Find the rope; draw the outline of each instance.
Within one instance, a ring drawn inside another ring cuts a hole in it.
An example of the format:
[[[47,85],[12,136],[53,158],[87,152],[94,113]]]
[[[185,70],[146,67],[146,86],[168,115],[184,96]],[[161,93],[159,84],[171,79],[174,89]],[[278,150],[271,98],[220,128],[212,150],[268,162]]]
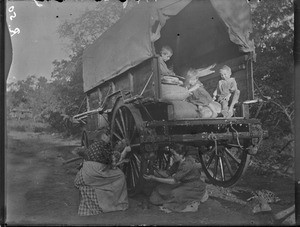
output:
[[[230,122],[230,126],[233,131],[235,131],[238,145],[242,150],[243,148],[240,143],[239,139],[239,135],[237,130],[232,126],[232,122]]]

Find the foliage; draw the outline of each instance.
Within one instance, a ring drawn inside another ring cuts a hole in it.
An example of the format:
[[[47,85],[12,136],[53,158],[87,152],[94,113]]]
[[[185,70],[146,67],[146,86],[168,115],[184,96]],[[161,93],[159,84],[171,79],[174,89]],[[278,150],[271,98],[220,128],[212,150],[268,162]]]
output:
[[[66,21],[60,25],[58,32],[61,38],[68,40],[70,52],[69,59],[57,60],[53,60],[53,69],[50,81],[43,77],[38,78],[34,75],[30,76],[25,79],[8,85],[7,100],[8,109],[12,109],[16,107],[33,110],[34,120],[41,119],[49,123],[55,131],[66,132],[69,134],[77,134],[80,130],[79,124],[73,124],[71,116],[75,115],[80,111],[85,111],[85,107],[82,102],[83,102],[85,95],[83,91],[82,68],[82,54],[85,47],[94,41],[109,27],[113,24],[137,2],[134,0],[130,0],[124,10],[122,2],[118,1],[101,1],[96,8],[92,10],[84,12],[80,17],[72,21]]]
[[[265,176],[269,174],[274,174],[286,177],[294,177],[294,143],[286,143],[292,139],[287,136],[280,139],[272,139],[270,138],[263,141],[261,145],[257,154],[251,158],[250,166],[256,173],[260,173]]]
[[[293,77],[294,73],[293,56],[294,21],[293,8],[293,0],[262,0],[254,7],[252,12],[253,24],[253,37],[255,41],[257,58],[254,67],[254,79],[257,86],[256,95],[261,98],[264,98],[266,102],[262,107],[258,116],[269,130],[275,136],[288,134],[294,132],[293,126],[294,114],[294,92]],[[252,108],[253,114],[258,110],[258,104]]]
[[[18,81],[14,83],[8,85],[7,99],[8,105],[8,109],[19,108],[32,110],[34,117],[42,116],[51,109],[55,109],[57,105],[57,100],[53,93],[53,86],[50,85],[45,77],[41,77],[37,78],[36,76],[32,75],[23,80]]]
[[[125,9],[120,1],[108,1],[100,2],[96,8],[90,11],[86,11],[83,15],[72,21],[66,21],[59,26],[58,32],[61,38],[68,39],[70,44],[69,47],[73,54],[77,55],[81,53],[84,48],[88,45],[92,43],[104,32],[112,25],[135,4],[135,0],[130,0]]]
[[[58,32],[61,38],[69,40],[69,48],[71,53],[68,59],[64,59],[60,61],[56,60],[53,63],[54,69],[51,76],[55,96],[59,104],[59,108],[55,111],[51,112],[48,120],[51,125],[58,130],[65,130],[69,134],[76,134],[80,129],[78,124],[73,124],[71,117],[79,112],[85,111],[86,107],[82,106],[85,95],[83,91],[82,66],[82,56],[84,48],[95,40],[109,27],[113,24],[134,5],[135,1],[130,1],[124,10],[123,5],[120,1],[103,1],[94,9],[86,12],[76,19],[72,21],[66,21],[60,25]]]

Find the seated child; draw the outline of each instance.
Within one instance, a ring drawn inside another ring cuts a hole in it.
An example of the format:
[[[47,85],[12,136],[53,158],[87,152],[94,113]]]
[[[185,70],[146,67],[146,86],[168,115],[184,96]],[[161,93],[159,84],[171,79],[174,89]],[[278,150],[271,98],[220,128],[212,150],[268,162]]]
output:
[[[173,82],[179,84],[177,85],[182,85],[183,83],[183,82],[179,80],[176,76],[176,75],[173,71],[168,68],[165,62],[169,60],[173,54],[173,53],[172,49],[168,46],[163,46],[160,53],[161,53],[161,55],[158,59],[160,68],[161,76],[163,81],[165,80],[169,80]]]
[[[237,84],[235,79],[230,77],[232,73],[231,68],[226,65],[225,65],[219,70],[222,79],[219,81],[217,89],[214,91],[213,96],[213,100],[216,100],[221,104],[222,108],[222,112],[223,116],[227,118],[233,116],[233,108],[236,103],[237,103],[239,98],[240,92],[237,87]],[[233,94],[231,102],[229,106],[229,101],[232,94]]]
[[[198,106],[199,112],[203,106],[208,106],[212,113],[212,118],[218,117],[217,116],[217,110],[214,104],[213,98],[211,96],[206,90],[203,85],[199,80],[197,76],[197,71],[193,69],[190,69],[187,73],[187,80],[190,86],[189,89],[190,95],[187,100],[188,101]]]

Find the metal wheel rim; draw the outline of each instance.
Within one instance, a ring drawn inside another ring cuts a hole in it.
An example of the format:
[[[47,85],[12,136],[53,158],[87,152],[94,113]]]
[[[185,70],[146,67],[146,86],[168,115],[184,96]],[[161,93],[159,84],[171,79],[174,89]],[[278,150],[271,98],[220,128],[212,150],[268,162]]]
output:
[[[111,134],[111,139],[113,146],[119,141],[125,139],[130,146],[132,147],[132,151],[128,155],[129,162],[125,163],[120,166],[126,177],[127,187],[128,192],[130,195],[134,194],[139,184],[141,176],[142,170],[142,164],[143,160],[140,151],[140,144],[139,137],[140,135],[138,126],[135,119],[134,114],[131,109],[124,105],[123,105],[115,109],[112,121]]]
[[[202,168],[211,183],[215,184],[219,186],[228,187],[234,185],[243,174],[247,167],[250,157],[245,150],[237,147],[233,147],[221,145],[221,146],[217,145],[217,150],[214,145],[206,152],[200,152],[200,159],[202,166]]]

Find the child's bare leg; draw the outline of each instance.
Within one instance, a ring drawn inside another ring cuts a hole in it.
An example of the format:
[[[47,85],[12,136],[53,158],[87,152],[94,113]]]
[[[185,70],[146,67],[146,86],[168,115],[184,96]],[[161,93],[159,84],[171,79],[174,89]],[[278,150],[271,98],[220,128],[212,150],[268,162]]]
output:
[[[228,101],[225,99],[220,102],[222,108],[221,112],[223,116],[227,118],[228,116]]]
[[[228,111],[228,101],[225,99],[220,102],[222,109],[222,110],[227,111]]]
[[[212,112],[212,114],[211,118],[216,118],[217,116],[217,111],[215,107],[212,103],[209,103],[208,106]]]
[[[236,103],[237,103],[240,95],[240,91],[238,90],[236,90],[233,95],[232,101],[229,108],[228,113],[229,111],[230,118],[233,114],[233,108]]]

